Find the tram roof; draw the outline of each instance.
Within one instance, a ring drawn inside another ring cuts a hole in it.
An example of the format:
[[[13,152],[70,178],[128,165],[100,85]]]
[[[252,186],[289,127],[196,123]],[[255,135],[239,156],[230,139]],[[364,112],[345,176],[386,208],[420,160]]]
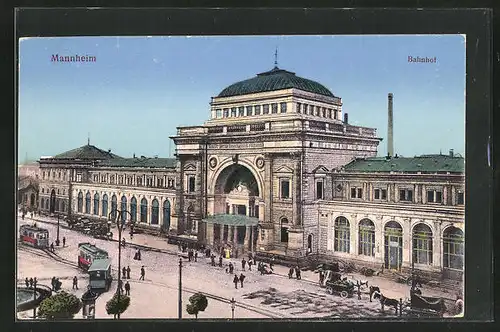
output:
[[[107,258],[103,259],[98,259],[94,260],[88,270],[88,272],[97,271],[107,270],[110,267],[111,263],[111,259]]]
[[[20,229],[24,229],[37,232],[48,232],[48,230],[44,228],[39,227],[30,225],[22,225],[21,224]]]
[[[216,214],[208,217],[202,220],[207,223],[227,225],[234,226],[256,226],[258,223],[258,218],[246,216],[247,215],[242,215],[220,214]]]
[[[84,249],[89,251],[93,253],[106,253],[107,255],[107,251],[104,250],[99,248],[92,244],[88,243],[81,243],[77,246],[79,246],[79,249]]]

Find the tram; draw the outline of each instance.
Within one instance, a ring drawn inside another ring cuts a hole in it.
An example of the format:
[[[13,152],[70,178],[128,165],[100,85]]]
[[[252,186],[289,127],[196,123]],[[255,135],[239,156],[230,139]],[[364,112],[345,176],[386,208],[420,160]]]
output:
[[[87,242],[88,243],[81,243],[78,245],[79,249],[78,260],[78,266],[84,270],[88,270],[94,260],[107,258],[109,257],[108,252],[93,245]]]
[[[32,246],[36,248],[47,248],[49,245],[49,233],[47,229],[41,228],[36,226],[26,225],[20,225],[20,239],[21,243]]]
[[[100,258],[94,260],[88,270],[89,276],[89,283],[90,289],[95,290],[101,290],[108,291],[111,285],[112,281],[111,263],[111,259],[107,258]]]

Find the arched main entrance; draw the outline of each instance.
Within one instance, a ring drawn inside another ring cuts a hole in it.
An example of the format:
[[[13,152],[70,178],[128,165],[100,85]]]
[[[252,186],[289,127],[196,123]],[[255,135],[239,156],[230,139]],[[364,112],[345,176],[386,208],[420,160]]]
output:
[[[207,227],[210,228],[210,237],[208,240],[214,244],[222,246],[230,250],[233,254],[237,253],[240,254],[255,248],[257,238],[256,234],[259,215],[259,203],[261,199],[260,195],[259,184],[251,170],[242,164],[232,164],[223,169],[218,175],[214,183],[213,200],[213,205],[209,206],[210,216],[207,220]]]
[[[390,221],[385,225],[384,230],[384,241],[385,253],[384,258],[385,264],[385,268],[390,269],[394,269],[401,270],[403,251],[403,231],[401,225],[395,221]]]

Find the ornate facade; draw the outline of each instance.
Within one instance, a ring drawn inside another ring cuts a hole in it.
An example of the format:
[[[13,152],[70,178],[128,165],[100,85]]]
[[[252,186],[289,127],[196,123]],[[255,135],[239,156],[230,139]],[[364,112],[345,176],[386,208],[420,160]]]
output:
[[[176,159],[148,158],[123,158],[88,145],[51,158],[41,159],[40,205],[44,210],[66,212],[103,218],[116,206],[132,212],[131,218],[151,227],[163,227],[175,234],[197,234],[199,241],[214,245],[229,244],[240,252],[251,251],[279,254],[295,259],[310,257],[327,260],[341,258],[363,265],[382,266],[388,269],[405,269],[411,266],[430,273],[459,274],[463,270],[464,192],[464,159],[453,154],[403,158],[376,158],[379,141],[375,129],[350,125],[346,114],[342,114],[342,100],[320,84],[276,67],[272,70],[225,88],[211,103],[211,118],[201,126],[179,127],[173,139],[176,145]]]

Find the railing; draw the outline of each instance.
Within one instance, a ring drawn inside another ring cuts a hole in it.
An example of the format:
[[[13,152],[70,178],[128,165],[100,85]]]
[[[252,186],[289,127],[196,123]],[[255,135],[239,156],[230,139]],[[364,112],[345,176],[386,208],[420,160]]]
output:
[[[251,124],[250,127],[250,131],[264,131],[265,129],[265,123],[258,123],[256,124]]]
[[[234,126],[229,126],[227,127],[227,131],[228,133],[235,132],[245,132],[246,130],[246,125],[232,125]]]
[[[322,122],[314,121],[310,121],[309,123],[309,127],[313,129],[324,130],[326,130],[326,123]]]
[[[208,129],[208,133],[213,134],[218,133],[222,133],[224,128],[225,127],[209,127]]]

